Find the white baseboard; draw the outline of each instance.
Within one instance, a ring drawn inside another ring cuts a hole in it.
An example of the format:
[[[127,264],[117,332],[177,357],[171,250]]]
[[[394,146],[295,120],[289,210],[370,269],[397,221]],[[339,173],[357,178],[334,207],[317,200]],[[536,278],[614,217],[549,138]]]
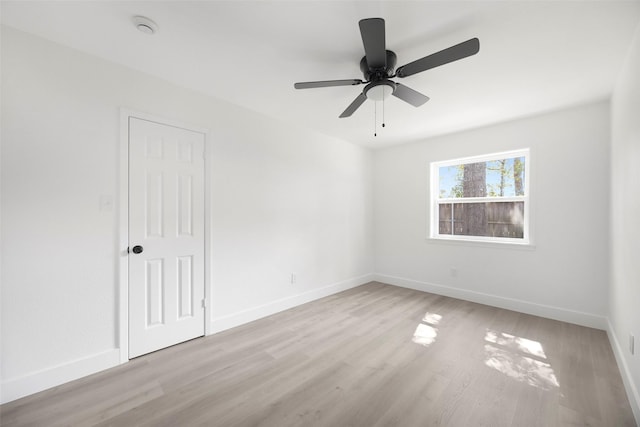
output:
[[[318,299],[362,285],[367,283],[373,281],[373,274],[367,274],[362,276],[353,278],[300,294],[278,300],[259,306],[248,309],[228,315],[215,318],[211,321],[210,333],[212,334],[244,324]]]
[[[120,353],[119,349],[113,349],[84,358],[72,361],[50,368],[35,372],[16,378],[3,381],[1,386],[2,390],[1,403],[3,404],[62,384],[115,366],[120,364]]]
[[[640,394],[637,386],[634,382],[631,373],[624,357],[623,347],[621,347],[609,318],[607,318],[607,334],[613,350],[621,375],[630,404],[637,424],[640,425]]]
[[[436,294],[497,307],[556,320],[603,330],[607,329],[606,317],[552,306],[533,303],[525,301],[488,294],[442,285],[424,282],[376,273],[373,280],[388,284]]]

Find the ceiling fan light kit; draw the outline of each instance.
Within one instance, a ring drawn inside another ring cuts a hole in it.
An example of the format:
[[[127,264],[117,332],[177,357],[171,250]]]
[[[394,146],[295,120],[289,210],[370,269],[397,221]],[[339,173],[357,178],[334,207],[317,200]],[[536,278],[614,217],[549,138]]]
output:
[[[381,101],[388,98],[395,90],[395,84],[387,79],[386,81],[370,83],[365,87],[363,92],[368,99],[375,101]]]
[[[474,55],[479,52],[479,40],[474,38],[404,65],[394,69],[398,58],[394,52],[386,49],[385,23],[383,18],[370,18],[359,21],[359,26],[365,52],[365,56],[360,60],[360,67],[365,80],[353,79],[306,82],[295,83],[294,88],[299,89],[367,84],[363,90],[339,117],[341,118],[350,117],[367,99],[375,101],[385,100],[391,95],[416,107],[421,106],[430,99],[421,93],[389,79],[396,78],[403,78],[452,62]]]

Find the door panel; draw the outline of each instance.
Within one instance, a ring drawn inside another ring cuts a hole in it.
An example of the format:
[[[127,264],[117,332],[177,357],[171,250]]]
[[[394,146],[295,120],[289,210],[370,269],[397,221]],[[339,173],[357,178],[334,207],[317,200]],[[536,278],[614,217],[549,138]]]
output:
[[[146,237],[156,237],[160,238],[163,237],[163,213],[164,209],[163,196],[164,189],[162,173],[158,172],[148,173],[146,179],[146,197],[147,201],[145,207]]]
[[[192,316],[194,310],[193,291],[192,256],[184,256],[177,259],[178,265],[178,272],[177,276],[178,280],[178,296],[179,300],[178,305],[179,309],[178,318],[183,318]]]
[[[134,357],[204,335],[204,134],[171,126],[129,117],[129,247],[142,246],[142,253],[129,252],[129,357]]]
[[[164,271],[163,264],[163,259],[152,259],[150,260],[145,260],[145,297],[146,320],[145,327],[147,328],[164,324],[164,280],[163,275]]]

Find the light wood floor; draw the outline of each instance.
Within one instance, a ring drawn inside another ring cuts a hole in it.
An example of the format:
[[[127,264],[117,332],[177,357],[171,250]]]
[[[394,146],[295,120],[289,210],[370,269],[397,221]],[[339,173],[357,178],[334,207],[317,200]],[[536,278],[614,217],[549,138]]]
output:
[[[636,426],[608,340],[602,331],[378,283],[371,283],[249,324],[144,356],[116,368],[1,406],[2,426],[139,426],[364,426],[547,426]]]

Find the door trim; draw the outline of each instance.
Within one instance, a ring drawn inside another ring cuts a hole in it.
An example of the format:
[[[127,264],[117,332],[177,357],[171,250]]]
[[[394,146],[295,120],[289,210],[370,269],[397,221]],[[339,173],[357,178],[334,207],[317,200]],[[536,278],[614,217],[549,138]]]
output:
[[[129,118],[132,117],[161,124],[185,129],[204,134],[205,138],[204,147],[205,158],[204,169],[204,269],[204,280],[205,284],[204,295],[205,300],[204,329],[205,336],[211,334],[211,289],[210,282],[211,268],[210,255],[211,233],[211,198],[210,194],[211,190],[210,180],[211,174],[211,133],[208,129],[125,108],[120,108],[120,142],[119,165],[119,183],[118,187],[119,203],[118,238],[116,244],[118,277],[117,296],[117,317],[118,321],[116,343],[120,353],[120,363],[125,363],[129,361],[129,291],[129,267],[127,249],[129,242],[129,202]]]

